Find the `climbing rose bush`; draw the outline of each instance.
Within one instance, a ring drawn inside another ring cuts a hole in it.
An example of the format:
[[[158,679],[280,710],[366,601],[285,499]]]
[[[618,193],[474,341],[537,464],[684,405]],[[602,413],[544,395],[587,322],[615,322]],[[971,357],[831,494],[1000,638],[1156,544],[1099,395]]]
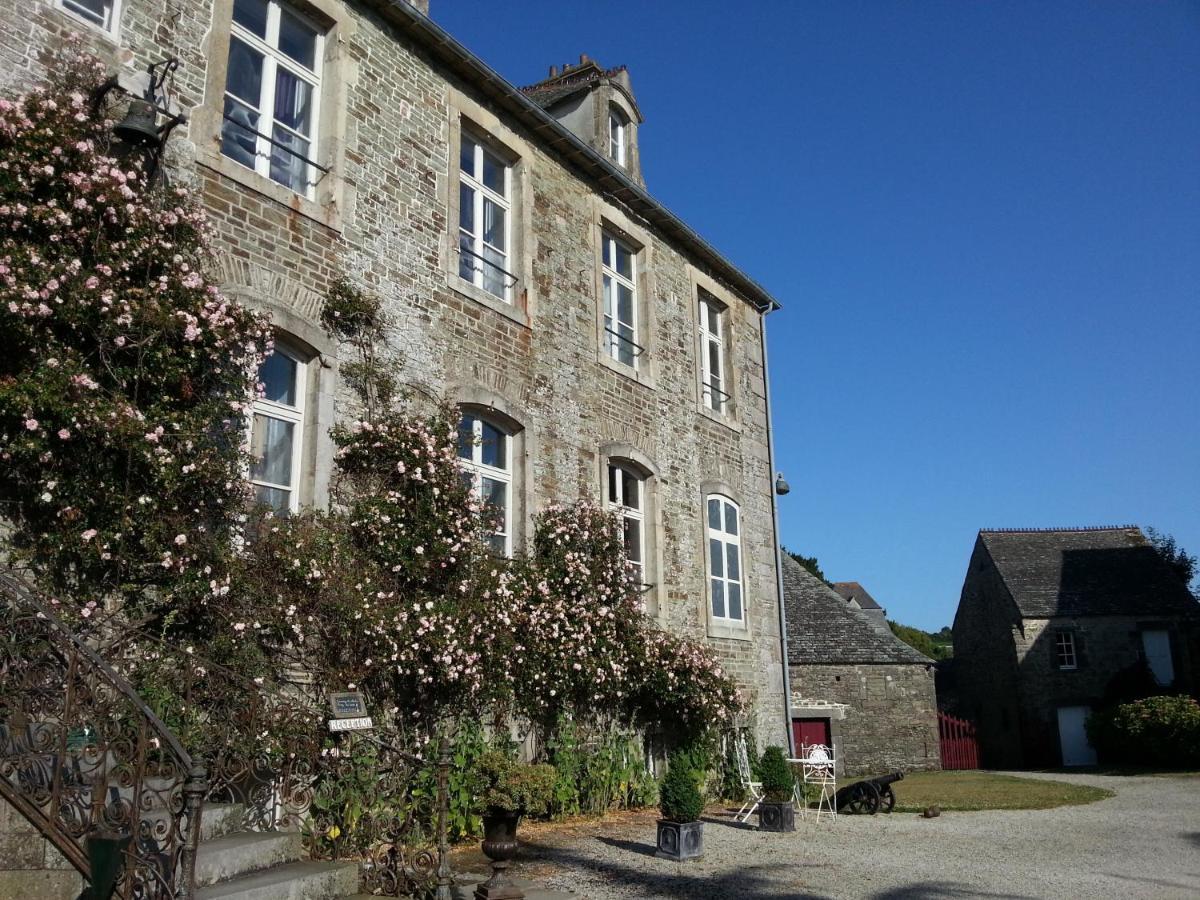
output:
[[[109,145],[110,122],[92,108],[91,91],[106,75],[100,63],[74,52],[63,61],[50,85],[0,103],[0,336],[0,513],[12,526],[10,552],[51,586],[64,589],[88,615],[104,597],[119,593],[132,602],[166,603],[180,582],[204,580],[231,540],[243,492],[243,419],[263,354],[271,346],[264,322],[222,296],[207,280],[208,234],[202,214],[186,190],[147,183],[140,161],[121,160]]]

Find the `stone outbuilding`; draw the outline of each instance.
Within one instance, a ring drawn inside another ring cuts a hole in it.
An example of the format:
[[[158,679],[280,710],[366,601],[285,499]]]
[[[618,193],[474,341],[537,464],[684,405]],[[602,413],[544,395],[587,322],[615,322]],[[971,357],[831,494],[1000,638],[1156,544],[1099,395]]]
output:
[[[1199,606],[1178,574],[1159,555],[1136,526],[1082,528],[981,530],[976,538],[954,623],[954,712],[976,721],[983,765],[1004,768],[1091,764],[1097,760],[1085,732],[1085,718],[1119,692],[1121,680],[1152,679],[1163,692],[1194,692]]]
[[[787,640],[791,693],[790,713],[795,744],[832,743],[841,776],[874,775],[898,770],[909,771],[941,768],[933,661],[900,640],[871,614],[848,603],[840,594],[785,554],[782,563],[788,634]]]

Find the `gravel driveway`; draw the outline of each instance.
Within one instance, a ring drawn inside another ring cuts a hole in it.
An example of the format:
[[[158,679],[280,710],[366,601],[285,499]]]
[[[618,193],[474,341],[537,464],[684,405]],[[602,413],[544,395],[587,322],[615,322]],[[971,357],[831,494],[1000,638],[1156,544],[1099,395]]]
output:
[[[544,887],[567,890],[590,900],[613,898],[878,898],[1086,898],[1091,897],[1200,898],[1200,778],[1128,777],[1058,774],[1044,777],[1100,786],[1116,792],[1114,797],[1087,805],[1039,811],[946,812],[931,821],[912,814],[798,821],[796,834],[766,834],[716,815],[706,817],[706,859],[684,865],[654,858],[654,814],[647,811],[568,829],[532,829],[524,837],[529,843],[514,872]]]

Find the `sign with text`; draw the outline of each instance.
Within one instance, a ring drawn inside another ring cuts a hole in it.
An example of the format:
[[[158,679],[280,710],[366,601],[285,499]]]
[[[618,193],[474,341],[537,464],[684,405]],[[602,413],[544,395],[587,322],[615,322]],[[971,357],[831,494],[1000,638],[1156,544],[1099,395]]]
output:
[[[328,722],[329,730],[335,732],[361,730],[373,728],[373,721],[367,713],[365,700],[360,692],[336,692],[329,695],[330,706],[332,717]]]

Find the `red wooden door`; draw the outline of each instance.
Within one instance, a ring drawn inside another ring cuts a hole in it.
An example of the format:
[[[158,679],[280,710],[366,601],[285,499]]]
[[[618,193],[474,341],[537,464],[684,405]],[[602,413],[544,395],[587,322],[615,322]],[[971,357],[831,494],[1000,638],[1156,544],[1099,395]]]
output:
[[[803,745],[823,744],[827,747],[831,746],[831,735],[830,720],[826,718],[796,718],[792,720],[793,738],[797,753]]]

